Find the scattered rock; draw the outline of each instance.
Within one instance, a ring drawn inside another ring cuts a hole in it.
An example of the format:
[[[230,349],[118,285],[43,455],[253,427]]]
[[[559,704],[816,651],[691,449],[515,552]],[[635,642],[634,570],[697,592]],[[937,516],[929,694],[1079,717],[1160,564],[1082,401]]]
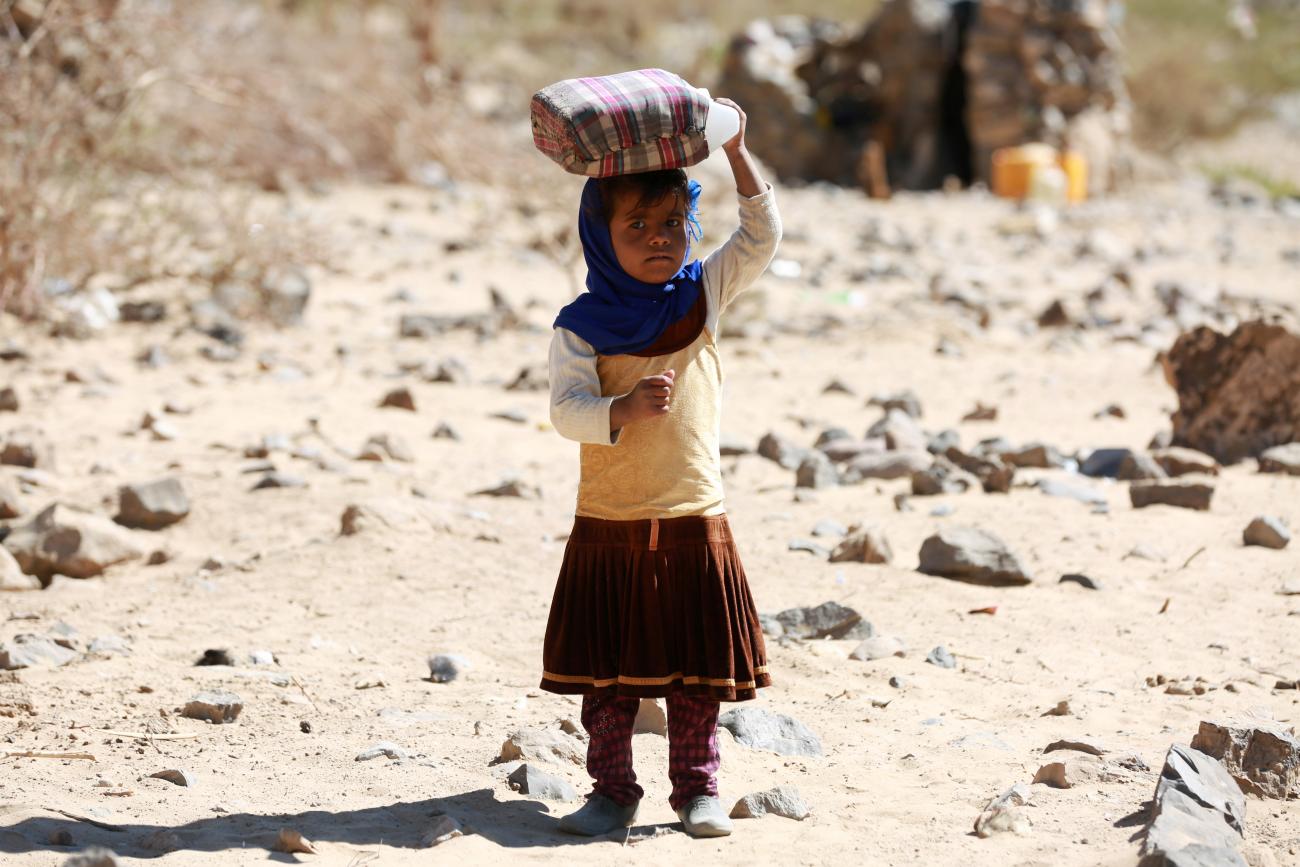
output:
[[[111,566],[142,557],[143,553],[128,532],[102,517],[73,510],[56,502],[43,510],[28,523],[17,527],[3,542],[25,572],[36,576],[47,586],[55,573],[74,578],[90,578],[101,574]]]
[[[161,828],[146,836],[140,843],[140,847],[147,851],[164,854],[176,851],[183,847],[183,842],[179,835],[165,828]]]
[[[381,462],[387,460],[408,463],[414,462],[415,456],[407,441],[398,435],[385,433],[371,436],[362,447],[357,456],[358,460]]]
[[[800,539],[793,539],[788,544],[788,550],[795,552],[804,552],[809,553],[819,558],[824,558],[828,557],[830,553],[830,549],[824,546],[808,540]]]
[[[566,802],[576,800],[578,796],[574,788],[568,781],[542,771],[524,763],[506,778],[510,788],[523,794],[550,800]]]
[[[1186,746],[1175,744],[1170,749],[1156,789],[1139,864],[1148,867],[1167,865],[1194,867],[1245,867],[1238,849],[1244,829],[1245,797],[1222,766],[1205,754]]]
[[[0,464],[48,470],[54,470],[54,448],[42,431],[31,427],[21,427],[11,431],[4,437],[3,446],[0,450]]]
[[[1060,739],[1049,744],[1043,749],[1044,754],[1059,751],[1074,751],[1100,757],[1106,755],[1109,751],[1104,745],[1097,741],[1085,738],[1077,739]]]
[[[794,608],[785,610],[777,614],[774,618],[783,626],[783,634],[805,639],[842,638],[863,620],[857,611],[833,601],[829,601],[815,607]]]
[[[964,471],[976,477],[986,493],[1008,493],[1015,478],[1015,466],[1005,463],[993,452],[981,456],[966,454],[953,445],[943,453],[946,458]]]
[[[738,743],[751,748],[771,751],[780,755],[795,756],[822,756],[823,752],[821,744],[816,735],[803,724],[792,717],[771,712],[763,708],[742,706],[725,712],[719,718],[718,727],[729,730]]]
[[[1127,418],[1123,407],[1115,403],[1111,403],[1099,410],[1094,415],[1095,420],[1110,417],[1121,419]]]
[[[549,373],[547,365],[528,365],[520,369],[513,380],[504,387],[506,391],[547,391],[549,387]]]
[[[105,656],[126,655],[132,653],[130,645],[125,638],[113,635],[95,637],[86,648],[89,654]]]
[[[666,737],[668,732],[666,709],[662,700],[658,699],[642,698],[639,703],[638,712],[633,723],[633,734],[650,733]]]
[[[4,387],[0,392],[0,412],[17,412],[21,406],[15,389],[11,387]]]
[[[725,457],[737,457],[754,453],[754,449],[749,446],[748,443],[735,437],[723,434],[720,441],[719,448],[720,456]]]
[[[979,479],[958,467],[945,457],[936,455],[930,468],[911,474],[911,491],[914,496],[928,496],[963,493],[981,487]]]
[[[1101,590],[1100,584],[1092,578],[1086,575],[1072,573],[1061,576],[1059,583],[1072,583],[1077,584],[1089,590]]]
[[[892,549],[882,530],[875,527],[861,527],[855,526],[849,531],[847,536],[836,546],[829,556],[830,562],[860,562],[872,564],[886,564],[892,561]]]
[[[1179,407],[1172,417],[1173,443],[1194,448],[1228,465],[1251,455],[1257,456],[1273,446],[1300,440],[1300,402],[1294,398],[1300,386],[1300,337],[1283,326],[1254,321],[1240,324],[1231,335],[1223,335],[1204,325],[1183,333],[1162,358],[1166,378],[1178,394]]]
[[[193,787],[197,784],[195,777],[187,771],[179,769],[167,769],[150,774],[151,778],[161,779],[180,787]]]
[[[1300,476],[1300,441],[1294,441],[1287,444],[1273,447],[1262,452],[1259,457],[1259,471],[1267,473],[1280,473]]]
[[[586,748],[582,741],[558,728],[548,729],[523,729],[511,734],[503,743],[497,761],[504,762],[517,760],[568,763],[580,766],[584,765],[586,760]]]
[[[276,842],[273,847],[275,851],[291,854],[319,854],[314,844],[295,829],[289,828],[281,828],[278,833]]]
[[[1191,743],[1192,748],[1220,761],[1243,792],[1265,798],[1286,799],[1300,796],[1300,740],[1277,725],[1261,721],[1238,725],[1203,720]]]
[[[831,519],[820,519],[813,527],[811,532],[814,537],[839,536],[842,537],[849,533],[848,528],[839,522]]]
[[[1127,481],[1140,481],[1166,479],[1168,475],[1161,465],[1150,455],[1130,452],[1123,458],[1116,477],[1120,480]]]
[[[78,657],[77,652],[52,638],[42,636],[19,634],[14,637],[12,641],[0,641],[0,669],[7,670],[40,667],[56,667],[64,665]]]
[[[769,432],[763,436],[758,445],[757,450],[759,455],[775,462],[784,468],[792,470],[797,469],[807,455],[809,450],[796,445],[791,441],[774,433]]]
[[[243,707],[242,699],[238,695],[228,692],[204,692],[196,695],[186,704],[182,711],[183,717],[200,720],[206,720],[214,724],[224,724],[233,723],[242,711]]]
[[[1016,557],[998,537],[978,528],[954,525],[945,527],[925,540],[921,548],[919,569],[922,573],[955,579],[977,584],[1000,586],[1030,584],[1032,579]]]
[[[149,483],[123,486],[119,491],[119,511],[113,520],[117,524],[131,528],[150,530],[158,530],[182,520],[190,513],[190,503],[180,480],[175,478],[168,478]]]
[[[1023,808],[1027,806],[1032,796],[1030,789],[1026,784],[1018,783],[989,802],[976,820],[974,826],[975,833],[981,838],[986,838],[1001,832],[1010,832],[1020,835],[1028,834],[1032,827],[1029,819]]]
[[[962,421],[968,422],[979,421],[995,421],[998,417],[998,408],[993,405],[987,405],[982,402],[977,402],[975,407],[962,416]]]
[[[1182,508],[1205,511],[1209,510],[1214,489],[1212,485],[1196,483],[1171,483],[1146,482],[1133,484],[1130,488],[1130,498],[1134,508],[1143,508],[1153,505],[1167,505]]]
[[[1040,479],[1036,487],[1045,495],[1056,497],[1068,498],[1076,500],[1087,505],[1105,505],[1108,501],[1104,493],[1091,488],[1071,484],[1058,479]]]
[[[911,389],[890,393],[881,393],[874,395],[868,400],[867,405],[879,407],[886,412],[896,409],[905,413],[913,419],[918,419],[922,417],[922,408],[918,397]]]
[[[276,472],[271,472],[263,476],[250,490],[253,491],[284,488],[288,489],[308,487],[306,480],[299,476]]]
[[[799,465],[796,472],[796,487],[803,488],[821,489],[835,487],[839,484],[838,474],[830,458],[820,451],[813,450],[806,455]]]
[[[1051,446],[1037,443],[1022,446],[1017,450],[1002,452],[1000,456],[1004,462],[1020,468],[1038,468],[1042,469],[1059,468],[1065,466],[1065,460],[1058,450]]]
[[[369,761],[382,756],[398,762],[406,761],[410,758],[409,754],[404,748],[394,743],[386,741],[381,741],[362,751],[356,755],[354,760],[358,762]]]
[[[469,661],[463,656],[452,654],[436,654],[428,657],[428,664],[430,671],[430,681],[437,683],[449,683],[459,678],[464,671],[471,667]]]
[[[931,650],[926,658],[926,662],[946,669],[956,669],[957,663],[955,659],[945,646],[940,645]]]
[[[97,846],[93,846],[71,856],[63,863],[63,867],[120,867],[120,863],[117,859],[116,853],[109,849]]]
[[[453,441],[460,441],[461,437],[454,427],[446,422],[441,422],[435,429],[432,434],[432,438],[437,439],[445,439]]]
[[[1083,461],[1080,467],[1080,471],[1083,475],[1091,477],[1100,477],[1117,478],[1126,458],[1133,457],[1134,453],[1128,448],[1103,448],[1092,451]]]
[[[1260,546],[1277,550],[1285,548],[1291,540],[1291,534],[1287,526],[1280,518],[1273,516],[1260,516],[1253,519],[1243,532],[1243,541],[1246,546]]]
[[[0,592],[17,592],[41,589],[43,585],[40,579],[33,575],[29,575],[23,572],[18,562],[6,548],[0,546]]]
[[[925,452],[929,439],[912,416],[901,409],[888,409],[884,417],[871,426],[866,435],[867,439],[883,436],[890,451],[914,452]]]
[[[1034,784],[1045,784],[1053,788],[1068,789],[1079,785],[1097,781],[1101,775],[1102,770],[1099,758],[1085,754],[1078,754],[1065,759],[1046,763],[1039,768],[1033,780]]]
[[[737,801],[730,812],[730,817],[735,819],[758,818],[770,814],[801,821],[812,813],[795,786],[780,786],[769,790],[748,794]]]
[[[540,499],[542,495],[540,488],[524,482],[516,478],[510,478],[493,487],[486,488],[473,492],[473,496],[512,497],[526,499]]]
[[[381,401],[379,405],[380,408],[396,408],[414,412],[416,409],[414,398],[408,387],[401,387],[388,392]]]
[[[895,656],[902,657],[906,655],[906,648],[902,641],[896,637],[888,636],[876,636],[862,641],[850,654],[851,659],[863,661],[873,661]]]
[[[455,838],[463,836],[464,831],[459,821],[449,816],[443,815],[434,818],[432,826],[421,836],[421,845],[427,848],[433,847],[449,841]]]
[[[1221,467],[1213,457],[1193,449],[1172,447],[1155,450],[1151,456],[1170,477],[1177,477],[1190,474],[1218,475]]]
[[[19,517],[26,511],[22,503],[20,494],[14,482],[7,477],[0,476],[0,520],[8,520]]]
[[[905,452],[865,453],[851,459],[841,472],[840,478],[841,484],[854,484],[870,479],[894,479],[907,477],[928,467],[932,461],[930,454],[923,450]]]
[[[201,657],[195,662],[195,666],[234,666],[236,663],[227,650],[223,649],[206,649]]]

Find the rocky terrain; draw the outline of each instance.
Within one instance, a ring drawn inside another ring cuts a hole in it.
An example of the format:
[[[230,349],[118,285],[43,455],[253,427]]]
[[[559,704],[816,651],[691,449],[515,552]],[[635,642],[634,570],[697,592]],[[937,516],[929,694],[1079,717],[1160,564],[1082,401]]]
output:
[[[342,864],[679,862],[841,864],[1135,865],[1144,851],[1179,846],[1177,829],[1145,832],[1150,819],[1191,823],[1222,864],[1300,864],[1300,786],[1294,728],[1300,719],[1300,542],[1300,459],[1292,448],[1263,452],[1297,435],[1296,316],[1300,302],[1300,208],[1250,187],[1181,179],[1062,210],[1021,208],[980,193],[906,193],[884,203],[832,187],[777,188],[787,233],[769,273],[723,317],[725,477],[729,511],[767,630],[775,686],[724,720],[722,799],[745,817],[727,840],[689,840],[667,806],[666,743],[650,706],[634,749],[648,797],[631,833],[588,842],[558,835],[555,820],[586,787],[576,701],[537,690],[544,622],[573,512],[578,450],[548,428],[545,360],[552,316],[576,284],[538,242],[542,219],[513,207],[504,192],[467,185],[337,188],[294,200],[336,252],[340,268],[217,293],[226,305],[159,293],[67,301],[59,334],[5,320],[0,423],[5,550],[0,616],[1,846],[6,864]],[[1277,330],[1237,360],[1210,364],[1235,390],[1206,393],[1189,361],[1211,337],[1178,339],[1203,325],[1226,337],[1251,320]],[[1272,440],[1214,448],[1230,424],[1179,402],[1194,394],[1257,414]],[[706,247],[722,241],[736,221],[724,166],[706,162],[695,173],[706,185]],[[229,316],[250,293],[269,300],[279,324]],[[555,196],[567,214],[580,182],[556,176]],[[1228,757],[1206,767],[1178,744]],[[67,860],[95,846],[116,858]]]

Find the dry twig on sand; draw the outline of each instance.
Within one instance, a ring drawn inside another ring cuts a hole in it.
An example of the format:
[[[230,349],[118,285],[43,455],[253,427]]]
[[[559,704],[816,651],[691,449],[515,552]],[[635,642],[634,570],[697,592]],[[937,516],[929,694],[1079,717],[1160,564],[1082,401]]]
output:
[[[7,759],[15,758],[64,759],[81,759],[93,761],[98,761],[92,754],[76,752],[49,752],[27,751],[12,752],[6,751],[0,758]]]

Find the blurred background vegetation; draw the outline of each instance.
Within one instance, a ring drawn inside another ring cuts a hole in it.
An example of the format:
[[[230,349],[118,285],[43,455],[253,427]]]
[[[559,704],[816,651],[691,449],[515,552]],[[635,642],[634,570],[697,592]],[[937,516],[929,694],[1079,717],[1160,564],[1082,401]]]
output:
[[[525,198],[545,189],[546,166],[529,149],[527,101],[533,91],[559,78],[651,65],[670,68],[701,85],[711,85],[730,36],[754,19],[795,11],[861,28],[878,4],[837,0],[631,3],[599,0],[0,0],[0,308],[24,315],[37,314],[52,283],[79,290],[102,278],[114,289],[162,279],[215,281],[236,271],[252,278],[269,267],[321,258],[308,231],[281,212],[259,210],[259,193],[319,189],[324,183],[357,181],[438,184],[468,181],[514,187]],[[1190,141],[1229,134],[1245,121],[1266,114],[1277,95],[1300,90],[1300,3],[1295,0],[1129,0],[1120,7],[1138,145],[1164,156]],[[247,232],[252,223],[275,231]]]

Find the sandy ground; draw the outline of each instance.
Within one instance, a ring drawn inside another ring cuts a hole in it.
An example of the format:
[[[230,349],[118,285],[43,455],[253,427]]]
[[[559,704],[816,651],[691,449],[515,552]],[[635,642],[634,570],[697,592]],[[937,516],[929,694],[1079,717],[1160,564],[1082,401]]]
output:
[[[1270,718],[1290,727],[1300,722],[1300,692],[1273,689],[1279,675],[1300,679],[1300,598],[1279,593],[1300,571],[1300,551],[1242,547],[1241,530],[1256,513],[1274,513],[1300,529],[1300,479],[1258,474],[1252,460],[1223,472],[1210,512],[1130,507],[1125,483],[1079,479],[1108,498],[1109,513],[1032,489],[1034,479],[1066,471],[1022,471],[1011,494],[916,498],[906,513],[892,505],[906,479],[794,495],[794,474],[754,454],[724,459],[729,511],[761,612],[838,600],[908,646],[907,656],[866,663],[848,659],[855,642],[770,642],[775,683],[756,703],[804,721],[823,741],[824,758],[793,758],[744,748],[723,731],[722,801],[779,785],[795,785],[813,809],[807,820],[741,820],[731,838],[699,842],[682,834],[668,805],[665,739],[638,734],[634,747],[647,798],[634,833],[588,842],[557,834],[555,818],[573,807],[514,793],[493,761],[511,732],[577,718],[578,702],[537,691],[545,616],[573,510],[578,450],[548,428],[546,392],[504,389],[523,365],[545,363],[550,318],[572,291],[564,270],[526,246],[546,222],[511,210],[493,190],[343,189],[296,203],[332,237],[348,271],[318,275],[305,325],[287,331],[251,325],[239,360],[209,362],[178,308],[161,325],[120,325],[92,341],[61,341],[7,326],[32,359],[0,367],[23,403],[3,424],[40,426],[56,448],[54,470],[25,484],[28,515],[54,500],[111,516],[119,485],[173,475],[184,481],[193,509],[181,524],[140,536],[142,549],[171,552],[165,565],[124,564],[103,576],[0,597],[0,640],[69,623],[83,640],[120,635],[130,653],[85,655],[65,667],[21,670],[0,697],[34,709],[0,721],[5,750],[88,751],[96,760],[8,759],[0,776],[0,846],[6,865],[58,865],[81,846],[110,845],[126,864],[653,863],[1132,865],[1154,781],[1170,743],[1188,743],[1202,719]],[[1300,245],[1300,221],[1271,210],[1223,207],[1192,180],[1073,208],[1042,236],[1013,231],[1026,215],[980,194],[901,196],[885,205],[837,189],[782,189],[784,278],[770,274],[724,319],[725,435],[753,445],[770,430],[809,446],[826,425],[861,433],[881,414],[865,400],[876,391],[915,390],[926,430],[957,429],[965,446],[994,435],[1074,449],[1148,445],[1176,403],[1153,358],[1177,333],[1168,323],[1135,341],[1136,326],[1161,315],[1152,287],[1166,279],[1280,303],[1300,300],[1300,266],[1282,254]],[[985,802],[1014,783],[1032,781],[1048,742],[1084,735],[1139,754],[1151,770],[1062,790],[1033,785],[1030,834],[977,839],[971,826]],[[1038,579],[1023,588],[975,587],[916,572],[920,542],[946,522],[980,526],[1001,535]],[[787,548],[823,518],[881,526],[895,551],[892,565],[834,564]],[[426,340],[398,340],[400,314],[484,312],[494,285],[532,326],[482,340],[464,329]],[[1300,802],[1250,800],[1245,847],[1253,865],[1300,864]],[[1078,308],[1120,261],[1135,288],[1107,290],[1119,326],[1066,332],[1032,325],[1039,311],[1057,297]],[[278,433],[323,463],[274,450],[270,461],[308,486],[255,492],[244,447]],[[191,695],[211,687],[236,691],[246,704],[236,724],[217,727],[178,715]],[[930,298],[931,279],[940,271],[951,281],[980,284],[992,310],[990,327]],[[698,172],[711,185],[706,244],[719,243],[736,219],[716,165]],[[339,518],[348,504],[377,502],[410,518],[342,537]],[[404,437],[414,463],[352,461],[345,456],[377,432]],[[278,666],[194,667],[207,648],[273,651]],[[452,356],[465,362],[470,383],[432,384],[403,369]],[[189,415],[166,415],[178,436],[163,443],[138,430],[141,416],[170,400],[190,406]],[[472,666],[453,684],[430,683],[425,656],[440,652],[462,654]],[[512,474],[541,489],[539,500],[470,496]],[[442,812],[472,831],[429,851],[420,842]],[[1175,696],[1146,683],[1153,676],[1204,678],[1205,695]],[[316,856],[269,851],[282,826],[316,841]],[[399,743],[411,760],[354,760],[378,740]],[[377,408],[386,391],[409,386],[418,411]],[[926,664],[927,651],[942,643],[958,657],[955,671]],[[961,422],[979,400],[999,407],[995,422]],[[191,789],[148,777],[170,767],[195,775]],[[133,359],[158,344],[172,360],[156,370]],[[147,741],[103,732],[178,732],[187,738]],[[98,368],[105,382],[68,383],[67,370]],[[546,766],[585,791],[580,765]],[[1057,580],[1074,571],[1096,578],[1099,592]],[[556,177],[556,195],[576,202],[579,181]],[[159,829],[175,833],[164,855],[146,848]],[[1126,557],[1139,543],[1160,552],[1161,561]],[[461,441],[430,436],[445,420]],[[1113,402],[1127,417],[1094,416]],[[945,337],[962,356],[934,352]],[[835,378],[853,394],[822,391]],[[1066,699],[1069,715],[1043,715]],[[492,416],[518,409],[523,423]]]

